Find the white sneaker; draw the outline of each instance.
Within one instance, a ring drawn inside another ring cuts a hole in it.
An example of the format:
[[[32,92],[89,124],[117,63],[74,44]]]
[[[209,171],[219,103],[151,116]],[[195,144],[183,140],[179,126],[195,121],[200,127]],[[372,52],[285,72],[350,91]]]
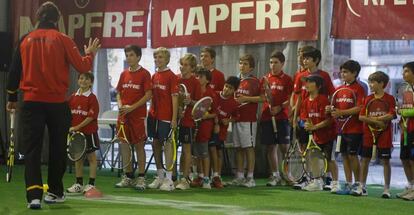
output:
[[[268,179],[270,180],[266,183],[266,186],[270,186],[269,187],[278,185],[280,183],[281,179],[280,177],[276,176],[272,176]]]
[[[29,204],[28,202],[27,208],[32,209],[41,209],[41,201],[38,199],[33,199]]]
[[[242,186],[243,182],[244,184],[245,178],[234,178],[232,181],[225,183],[225,186]]]
[[[190,184],[188,182],[186,178],[181,178],[179,182],[176,186],[176,189],[182,190],[186,190],[190,188]]]
[[[159,188],[160,190],[165,191],[171,191],[175,189],[174,184],[172,180],[166,178],[166,180],[165,178],[162,184]]]
[[[135,188],[137,190],[145,190],[146,186],[145,182],[145,178],[143,177],[139,177],[136,179]]]
[[[119,183],[115,184],[116,189],[117,188],[121,188],[132,187],[133,185],[133,179],[129,178],[125,175],[123,175],[121,181]]]
[[[298,182],[294,183],[293,188],[297,190],[301,190],[309,184],[309,179],[308,181],[307,176],[306,178],[305,176],[301,178]]]
[[[209,177],[204,177],[203,180],[202,188],[205,189],[211,189],[210,181]]]
[[[242,185],[242,186],[246,187],[251,188],[256,186],[255,181],[253,178],[249,178],[249,176]]]
[[[310,191],[321,191],[323,190],[323,186],[321,181],[318,179],[314,179],[313,181],[308,184],[308,185],[303,188],[303,190]]]
[[[159,189],[163,181],[163,180],[158,178],[157,176],[152,183],[148,185],[148,188],[153,189]]]
[[[52,193],[50,193],[48,192],[44,198],[44,202],[48,204],[58,203],[62,203],[65,202],[65,195],[60,196],[60,197]]]
[[[95,186],[90,184],[88,184],[84,186],[83,192],[85,193],[91,189],[95,188]]]
[[[84,191],[84,187],[80,184],[78,183],[76,183],[71,186],[72,187],[67,188],[66,192],[71,194],[76,193],[82,193]]]
[[[411,190],[414,190],[409,187],[405,187],[405,188],[401,193],[397,193],[396,196],[397,198],[401,198],[411,192],[413,191]]]
[[[329,192],[336,194],[337,192],[341,190],[340,185],[338,182],[339,181],[332,181],[332,182],[331,186],[332,184],[331,191]]]

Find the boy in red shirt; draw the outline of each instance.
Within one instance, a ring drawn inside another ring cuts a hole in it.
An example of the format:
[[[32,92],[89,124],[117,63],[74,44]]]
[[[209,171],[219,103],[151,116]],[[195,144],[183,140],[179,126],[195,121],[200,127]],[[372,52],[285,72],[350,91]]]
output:
[[[124,123],[126,138],[130,144],[133,144],[137,154],[138,166],[138,178],[134,182],[134,177],[132,164],[128,165],[124,170],[125,174],[120,182],[115,185],[117,188],[134,186],[137,190],[141,190],[145,189],[145,167],[146,157],[144,148],[146,139],[145,124],[145,118],[147,114],[146,102],[151,98],[152,93],[151,76],[149,72],[141,66],[139,64],[142,54],[141,48],[134,45],[129,45],[124,48],[124,50],[129,68],[122,72],[117,87],[117,99],[119,110],[118,124],[120,123]]]
[[[201,49],[200,59],[201,65],[201,66],[211,72],[211,74],[212,78],[210,83],[209,84],[212,89],[217,92],[222,90],[225,83],[225,77],[223,73],[215,68],[214,69],[214,65],[216,54],[216,53],[214,49],[210,47],[205,47]]]
[[[334,120],[325,111],[326,107],[329,103],[327,96],[319,93],[324,83],[323,78],[317,75],[311,75],[306,78],[306,90],[308,91],[309,95],[303,102],[301,106],[301,118],[305,120],[299,124],[304,124],[304,128],[308,133],[312,133],[314,140],[322,150],[324,153],[328,162],[328,169],[332,174],[334,185],[337,185],[338,175],[336,161],[331,159],[333,147],[333,141],[336,137],[336,130]],[[323,189],[323,183],[322,178],[317,178],[303,188],[304,190],[311,191],[318,191]]]
[[[362,159],[360,179],[361,183],[354,195],[368,195],[366,187],[366,181],[368,173],[370,160],[372,156],[373,142],[373,137],[367,124],[384,128],[386,129],[377,137],[377,148],[378,152],[377,154],[383,165],[384,169],[384,191],[381,198],[391,198],[390,190],[391,168],[390,163],[392,143],[392,131],[391,120],[394,119],[396,114],[395,109],[395,100],[393,96],[385,92],[384,89],[387,85],[389,81],[388,75],[381,71],[377,71],[370,75],[368,79],[370,90],[374,93],[366,97],[363,108],[360,110],[359,119],[364,122],[363,131],[364,133],[362,151],[361,153]],[[368,116],[366,112],[367,106],[372,99],[381,99],[387,103],[388,103],[389,111],[379,116]]]
[[[94,79],[93,73],[84,73],[79,75],[78,80],[79,89],[76,93],[72,94],[68,101],[72,116],[72,125],[69,130],[71,132],[81,132],[85,135],[87,142],[86,151],[89,164],[89,181],[87,185],[83,187],[83,168],[84,158],[81,159],[75,162],[75,167],[76,183],[66,190],[69,193],[84,193],[95,188],[96,171],[97,167],[97,161],[95,152],[99,147],[99,140],[97,132],[98,129],[97,120],[99,112],[99,105],[96,96],[91,91],[91,89]]]
[[[179,124],[179,141],[182,148],[182,153],[180,159],[180,172],[179,176],[183,176],[179,181],[179,182],[176,186],[177,189],[184,190],[190,188],[190,181],[189,174],[191,162],[192,154],[191,149],[193,142],[193,137],[195,125],[191,115],[192,109],[195,102],[201,98],[201,87],[200,83],[193,74],[195,72],[197,65],[196,57],[192,54],[185,54],[180,60],[180,67],[181,75],[179,79],[180,84],[184,84],[187,88],[188,94],[184,101],[187,106],[186,110],[182,113],[177,113],[182,115]]]
[[[172,171],[167,171],[164,178],[164,171],[162,165],[162,148],[164,141],[168,138],[171,129],[175,129],[177,126],[178,98],[178,78],[167,66],[170,60],[170,53],[165,47],[159,47],[154,52],[154,60],[157,68],[156,71],[152,77],[152,86],[153,86],[150,112],[147,120],[148,132],[149,137],[153,138],[153,144],[152,144],[157,171],[157,176],[153,182],[147,186],[152,189],[158,189],[166,191],[171,191],[175,189],[172,179]]]
[[[267,154],[267,158],[271,173],[267,186],[275,186],[282,180],[278,169],[278,161],[276,154],[276,147],[277,145],[282,156],[279,160],[283,160],[290,142],[290,128],[288,118],[289,97],[292,93],[293,83],[291,77],[284,73],[282,69],[285,61],[285,57],[282,52],[273,52],[270,58],[270,67],[271,71],[266,75],[262,79],[261,95],[264,102],[262,108],[261,120],[260,125],[262,133],[261,134],[261,144],[266,145]],[[269,86],[271,91],[273,103],[271,105],[271,109],[269,108],[269,104],[265,97],[265,93],[264,85],[266,82]],[[274,116],[277,129],[277,134],[275,134],[271,117]]]

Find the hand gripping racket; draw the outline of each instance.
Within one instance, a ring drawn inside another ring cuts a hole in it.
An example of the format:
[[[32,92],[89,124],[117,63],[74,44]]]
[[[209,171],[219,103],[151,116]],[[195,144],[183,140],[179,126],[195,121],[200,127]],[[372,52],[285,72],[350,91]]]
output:
[[[371,117],[378,117],[386,115],[389,111],[389,107],[388,103],[381,99],[375,98],[374,98],[368,102],[366,109],[366,116]],[[372,135],[373,141],[372,156],[371,160],[376,160],[377,154],[377,147],[378,139],[386,128],[386,124],[385,123],[385,127],[379,127],[375,125],[369,124],[368,125],[369,129]]]

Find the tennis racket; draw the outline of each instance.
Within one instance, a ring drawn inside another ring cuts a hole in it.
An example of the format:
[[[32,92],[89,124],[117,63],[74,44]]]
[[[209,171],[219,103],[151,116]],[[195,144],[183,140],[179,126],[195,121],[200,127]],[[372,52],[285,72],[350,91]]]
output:
[[[132,162],[133,158],[133,149],[127,138],[125,131],[125,126],[124,121],[122,118],[120,121],[118,130],[116,135],[112,141],[111,140],[111,145],[109,146],[104,154],[105,162],[113,169],[124,169],[129,166]]]
[[[356,106],[356,96],[353,90],[352,90],[348,88],[342,88],[335,91],[331,99],[331,110],[337,109],[342,110],[346,110],[352,108]],[[352,115],[347,115],[349,116],[343,116],[336,118],[336,121],[338,125],[338,133],[336,143],[336,147],[335,152],[340,152],[341,143],[342,137],[342,133],[344,128],[352,117]]]
[[[270,84],[267,78],[264,78],[264,92],[266,100],[268,103],[269,107],[269,111],[271,115],[272,124],[273,128],[273,131],[276,135],[277,133],[277,126],[275,117],[271,112],[272,106],[276,105],[274,103],[274,102],[272,94],[272,90],[271,89]]]
[[[260,94],[259,88],[260,90],[260,84],[256,77],[248,77],[247,78],[243,78],[240,83],[240,85],[238,89],[234,95],[236,100],[240,96],[244,95],[247,96],[256,96]],[[240,103],[239,107],[241,107],[245,105],[250,104],[250,102],[242,102],[244,103]]]
[[[404,142],[404,146],[408,145],[407,144],[407,123],[410,117],[414,117],[414,92],[413,87],[409,84],[405,82],[401,84],[397,91],[397,97],[398,111],[401,117],[402,122],[401,125],[403,133]]]
[[[14,141],[15,141],[14,136],[14,121],[15,115],[14,111],[16,110],[12,110],[10,113],[10,140],[8,152],[7,156],[6,171],[6,181],[9,182],[11,181],[12,176],[12,172],[14,164],[14,158],[15,154]]]
[[[180,84],[179,86],[178,101],[178,119],[180,119],[184,117],[187,106],[187,104],[185,104],[185,100],[189,95],[187,88],[184,84]]]
[[[68,133],[67,140],[67,154],[69,159],[73,161],[77,161],[82,159],[85,154],[86,150],[87,142],[85,135],[81,132],[77,131],[78,132],[72,132]]]
[[[366,116],[371,117],[379,117],[385,115],[389,112],[389,107],[388,103],[381,99],[375,98],[374,98],[368,102],[366,109]],[[377,147],[378,139],[386,128],[386,126],[384,127],[379,127],[375,125],[369,124],[368,125],[369,129],[372,135],[373,141],[372,156],[371,160],[376,160],[377,154]]]
[[[192,117],[195,122],[196,126],[195,128],[194,137],[195,139],[198,133],[198,125],[199,123],[202,119],[204,115],[206,115],[211,108],[213,100],[211,97],[207,96],[202,98],[194,104],[192,111]]]
[[[327,170],[327,165],[328,163],[325,154],[318,145],[314,141],[312,133],[310,133],[309,136],[308,143],[303,155],[303,168],[305,172],[311,179],[320,178],[324,176]]]
[[[164,165],[163,168],[168,171],[172,171],[174,169],[177,156],[177,130],[178,129],[174,128],[170,130],[170,133],[168,137],[164,142],[164,156],[163,160]]]

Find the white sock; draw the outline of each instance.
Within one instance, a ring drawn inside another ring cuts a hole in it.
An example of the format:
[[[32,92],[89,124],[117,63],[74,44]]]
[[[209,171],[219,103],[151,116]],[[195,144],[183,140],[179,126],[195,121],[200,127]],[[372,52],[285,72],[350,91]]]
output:
[[[214,172],[213,175],[213,177],[218,177],[219,176],[218,172]]]
[[[273,172],[272,175],[274,177],[280,177],[280,175],[279,171],[275,171],[277,172]]]
[[[166,174],[166,178],[170,180],[172,180],[172,171],[167,171]]]
[[[199,175],[197,175],[201,178],[204,178],[204,174],[203,173],[199,173]]]
[[[157,175],[159,179],[164,179],[164,170],[162,169],[157,169]]]
[[[248,172],[247,176],[248,178],[252,178],[253,180],[253,177],[254,173],[252,172]]]
[[[244,178],[244,173],[242,172],[237,172],[237,178]]]

